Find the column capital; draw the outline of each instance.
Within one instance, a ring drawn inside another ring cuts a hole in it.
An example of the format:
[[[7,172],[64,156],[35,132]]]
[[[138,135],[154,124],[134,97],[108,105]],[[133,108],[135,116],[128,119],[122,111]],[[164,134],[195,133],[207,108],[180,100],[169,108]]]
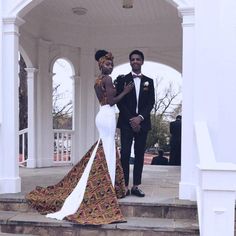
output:
[[[183,8],[178,8],[179,14],[181,18],[182,16],[183,21],[182,22],[182,26],[185,27],[193,27],[195,23],[195,8],[193,7],[181,7]]]
[[[81,78],[79,75],[74,75],[69,78],[73,81],[74,84],[79,84],[79,82]]]
[[[56,73],[50,72],[49,72],[48,74],[49,78],[54,78],[52,77],[56,75]]]
[[[4,25],[9,24],[13,24],[19,26],[25,23],[25,21],[21,18],[17,16],[18,17],[6,17],[2,19],[3,24],[6,24]]]
[[[19,17],[7,17],[2,19],[3,27],[3,33],[6,34],[15,34],[19,35],[18,29],[19,31],[19,26],[20,26],[26,22],[21,18]]]
[[[27,73],[28,78],[29,76],[32,77],[29,75],[36,75],[34,74],[38,73],[39,70],[35,68],[27,67],[29,68],[25,68],[25,70]]]
[[[80,76],[78,75],[74,75],[70,77],[71,79],[76,80],[80,80]]]

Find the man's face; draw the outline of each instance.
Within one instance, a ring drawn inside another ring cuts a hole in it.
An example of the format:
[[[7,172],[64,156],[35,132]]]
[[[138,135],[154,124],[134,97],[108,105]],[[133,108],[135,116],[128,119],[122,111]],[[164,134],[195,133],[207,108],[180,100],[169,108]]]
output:
[[[137,54],[133,54],[130,59],[130,64],[133,72],[135,72],[140,73],[141,71],[141,66],[143,65],[143,61],[141,56]]]

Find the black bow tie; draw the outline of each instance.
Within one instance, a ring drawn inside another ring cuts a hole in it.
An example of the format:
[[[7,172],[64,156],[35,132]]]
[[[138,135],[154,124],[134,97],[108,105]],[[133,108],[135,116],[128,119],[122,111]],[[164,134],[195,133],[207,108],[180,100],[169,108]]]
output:
[[[133,79],[136,78],[140,78],[141,80],[142,76],[143,75],[140,75],[132,74]]]

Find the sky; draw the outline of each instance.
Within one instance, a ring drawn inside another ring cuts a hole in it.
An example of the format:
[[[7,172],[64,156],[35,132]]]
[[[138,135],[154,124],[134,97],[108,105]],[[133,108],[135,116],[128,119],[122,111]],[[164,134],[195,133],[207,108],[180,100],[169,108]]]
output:
[[[58,91],[58,94],[60,94],[59,99],[60,97],[58,104],[63,105],[68,103],[72,98],[73,85],[72,80],[70,77],[72,76],[72,69],[70,65],[66,60],[62,59],[58,59],[55,63],[53,67],[53,73],[55,73],[55,75],[53,77],[53,87],[58,84],[60,84],[57,91]]]

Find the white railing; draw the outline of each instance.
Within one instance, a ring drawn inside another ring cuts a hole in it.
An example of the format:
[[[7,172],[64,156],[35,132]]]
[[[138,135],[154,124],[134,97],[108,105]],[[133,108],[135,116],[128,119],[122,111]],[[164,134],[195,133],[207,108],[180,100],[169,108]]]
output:
[[[27,159],[28,147],[28,128],[26,128],[24,129],[19,131],[19,165],[22,166],[26,166]]]
[[[55,129],[53,130],[54,140],[54,147],[53,162],[57,164],[60,163],[64,164],[73,162],[73,141],[74,131],[70,130]],[[22,166],[27,167],[28,144],[28,128],[24,129],[19,131],[19,165]]]
[[[225,235],[230,236],[234,236],[235,201],[236,185],[235,178],[236,180],[236,165],[232,163],[218,162],[216,161],[214,151],[206,122],[197,122],[195,125],[195,131],[197,147],[199,159],[199,163],[198,167],[199,171],[199,182],[197,188],[197,199],[200,234],[202,236],[220,236]]]
[[[72,130],[65,130],[59,129],[55,129],[53,130],[54,140],[54,155],[53,159],[54,163],[71,163],[73,160],[72,156],[73,152],[73,141],[74,131]]]

